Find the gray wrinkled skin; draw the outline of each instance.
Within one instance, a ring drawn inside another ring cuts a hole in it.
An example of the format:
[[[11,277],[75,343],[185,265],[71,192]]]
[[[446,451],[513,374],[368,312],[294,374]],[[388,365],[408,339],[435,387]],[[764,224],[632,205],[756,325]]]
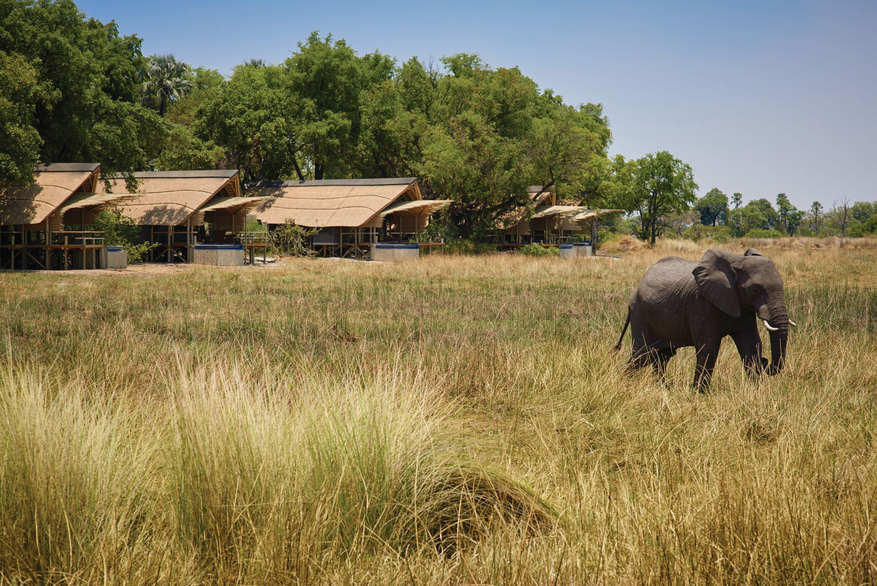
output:
[[[784,299],[783,282],[774,263],[755,249],[750,249],[743,255],[710,248],[698,263],[675,257],[661,259],[647,271],[631,296],[628,317],[632,338],[632,348],[629,370],[637,370],[651,364],[663,379],[667,363],[681,347],[694,346],[696,350],[697,361],[693,383],[701,392],[708,388],[722,340],[727,335],[733,339],[745,367],[753,374],[765,371],[773,376],[782,370],[785,359],[789,321]],[[771,362],[762,357],[762,344],[758,329],[764,319],[777,331],[770,332],[771,348]]]

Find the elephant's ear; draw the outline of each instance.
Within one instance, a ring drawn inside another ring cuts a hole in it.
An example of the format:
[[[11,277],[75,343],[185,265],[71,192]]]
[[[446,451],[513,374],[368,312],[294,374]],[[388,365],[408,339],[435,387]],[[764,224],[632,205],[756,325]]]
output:
[[[754,248],[750,248],[745,251],[744,256],[763,256],[763,254],[758,250]]]
[[[738,296],[736,276],[732,267],[728,253],[720,250],[710,249],[704,255],[700,262],[692,271],[700,294],[723,312],[733,317],[739,317],[741,313],[741,308]]]

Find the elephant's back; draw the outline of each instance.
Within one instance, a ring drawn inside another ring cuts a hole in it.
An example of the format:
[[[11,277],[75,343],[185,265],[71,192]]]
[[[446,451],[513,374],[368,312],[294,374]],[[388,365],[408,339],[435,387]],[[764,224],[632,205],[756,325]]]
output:
[[[639,284],[633,297],[644,303],[656,304],[675,303],[696,292],[696,286],[692,271],[698,263],[678,257],[665,257],[648,269]]]

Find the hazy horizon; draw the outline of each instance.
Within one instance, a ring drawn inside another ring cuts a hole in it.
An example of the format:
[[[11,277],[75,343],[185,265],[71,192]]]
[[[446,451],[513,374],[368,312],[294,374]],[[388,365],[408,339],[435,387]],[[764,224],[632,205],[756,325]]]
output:
[[[173,53],[180,61],[230,74],[234,66],[251,59],[282,63],[313,30],[345,39],[359,55],[378,50],[403,62],[414,55],[426,62],[456,53],[476,53],[492,67],[518,67],[541,87],[561,94],[567,103],[602,102],[614,135],[610,153],[632,158],[664,149],[692,166],[701,196],[715,186],[727,194],[742,192],[745,201],[766,198],[772,202],[783,191],[798,208],[807,209],[816,199],[828,208],[845,197],[852,201],[875,201],[877,193],[870,185],[868,163],[877,145],[877,118],[873,106],[877,80],[873,64],[877,51],[877,3],[862,1],[820,2],[738,2],[725,6],[683,1],[654,4],[644,0],[612,3],[521,2],[445,3],[441,9],[399,3],[365,4],[342,1],[329,5],[297,6],[272,0],[250,2],[244,9],[232,1],[175,3],[160,0],[147,4],[118,3],[107,0],[79,0],[76,5],[89,16],[107,22],[114,19],[123,33],[142,37],[144,55]]]

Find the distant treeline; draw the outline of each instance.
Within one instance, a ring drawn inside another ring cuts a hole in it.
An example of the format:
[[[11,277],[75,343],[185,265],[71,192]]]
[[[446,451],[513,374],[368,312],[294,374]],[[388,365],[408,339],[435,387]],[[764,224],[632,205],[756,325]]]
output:
[[[774,238],[788,236],[823,237],[827,236],[860,237],[877,233],[877,202],[851,202],[846,198],[832,203],[832,207],[827,209],[817,200],[806,210],[799,210],[790,202],[786,194],[781,193],[776,196],[776,207],[767,199],[756,199],[742,206],[742,194],[734,193],[730,199],[718,189],[712,189],[703,197],[697,200],[689,212],[668,216],[667,227],[673,232],[691,239],[710,238],[719,240],[734,237],[751,237]]]
[[[171,55],[142,56],[140,38],[120,35],[116,25],[87,18],[72,1],[0,0],[0,192],[31,181],[35,164],[58,162],[100,162],[105,174],[150,170],[239,169],[244,183],[263,180],[418,176],[425,196],[453,199],[453,204],[431,228],[446,237],[487,238],[512,209],[526,203],[530,184],[555,190],[561,203],[622,208],[632,213],[639,234],[653,240],[695,205],[697,188],[691,167],[662,151],[634,160],[607,156],[612,134],[601,104],[569,105],[549,89],[542,90],[517,68],[492,68],[475,55],[457,54],[429,64],[414,58],[402,63],[378,51],[360,56],[344,41],[313,32],[284,63],[274,65],[255,60],[237,66],[231,76],[179,62]],[[743,229],[789,230],[792,225],[782,208],[764,223],[749,219],[761,200],[734,209],[712,223]],[[827,223],[813,226],[815,232],[829,228]]]

